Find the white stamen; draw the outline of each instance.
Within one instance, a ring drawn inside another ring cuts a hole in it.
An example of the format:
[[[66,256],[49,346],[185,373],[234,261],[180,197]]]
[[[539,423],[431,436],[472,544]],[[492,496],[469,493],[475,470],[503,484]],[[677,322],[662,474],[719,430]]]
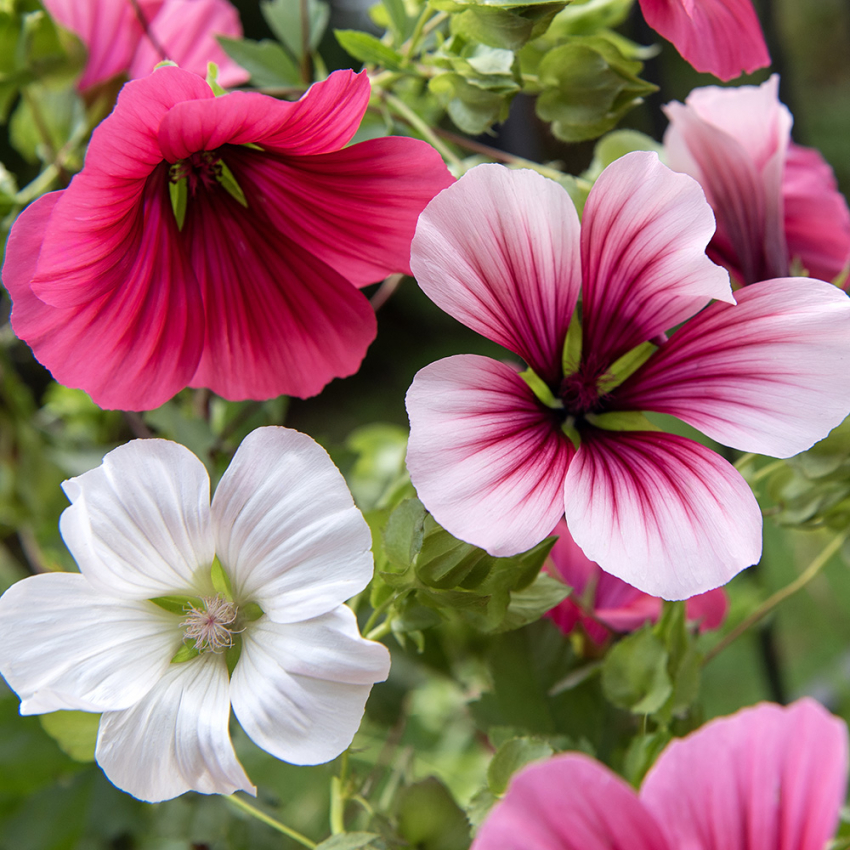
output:
[[[189,607],[186,619],[180,624],[184,631],[184,640],[193,641],[196,649],[201,652],[220,653],[233,646],[233,635],[241,630],[232,628],[237,618],[238,611],[236,605],[219,595],[213,597],[202,597],[203,608]]]

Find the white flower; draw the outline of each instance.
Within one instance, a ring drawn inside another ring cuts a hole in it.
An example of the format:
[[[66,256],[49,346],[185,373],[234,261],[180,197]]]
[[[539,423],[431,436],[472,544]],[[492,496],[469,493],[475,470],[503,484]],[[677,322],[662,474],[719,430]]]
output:
[[[228,731],[230,707],[253,742],[277,757],[296,764],[316,764],[335,758],[352,742],[373,683],[387,678],[390,656],[383,645],[361,638],[353,612],[342,603],[368,585],[373,570],[370,533],[341,476],[324,450],[307,436],[288,429],[268,427],[252,432],[241,445],[209,504],[209,478],[201,462],[183,446],[164,440],[136,440],[107,454],[101,466],[62,485],[72,504],[61,516],[60,530],[82,574],[58,573],[33,576],[13,585],[0,600],[0,671],[21,698],[22,715],[72,709],[102,712],[95,758],[114,785],[145,801],[161,801],[191,790],[207,793],[256,792],[235,755]],[[237,662],[230,676],[227,663],[241,646]]]

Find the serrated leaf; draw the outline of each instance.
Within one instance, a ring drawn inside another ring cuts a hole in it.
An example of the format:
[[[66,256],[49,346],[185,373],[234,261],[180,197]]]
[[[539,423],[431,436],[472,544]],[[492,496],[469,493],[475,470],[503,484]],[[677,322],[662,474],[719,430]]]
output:
[[[509,741],[502,745],[492,759],[487,772],[487,778],[489,789],[497,798],[504,794],[514,773],[526,765],[539,760],[550,757],[555,752],[549,743],[542,739],[531,737],[520,737]]]
[[[251,82],[257,87],[282,87],[297,86],[301,84],[300,72],[292,58],[279,44],[269,39],[258,41],[247,39],[233,39],[217,35],[217,40],[227,55],[248,72],[251,76]]]
[[[353,57],[363,63],[375,65],[393,70],[400,70],[403,65],[403,58],[400,53],[387,45],[371,34],[356,30],[334,30],[334,35],[342,47]]]
[[[57,743],[62,751],[75,761],[82,762],[94,762],[95,748],[100,718],[100,714],[80,711],[58,711],[41,715],[39,719],[43,728]]]
[[[602,672],[602,685],[606,698],[615,705],[637,714],[650,714],[660,709],[672,694],[673,686],[667,671],[668,655],[663,642],[649,629],[645,628],[628,636],[613,646],[605,660]]]

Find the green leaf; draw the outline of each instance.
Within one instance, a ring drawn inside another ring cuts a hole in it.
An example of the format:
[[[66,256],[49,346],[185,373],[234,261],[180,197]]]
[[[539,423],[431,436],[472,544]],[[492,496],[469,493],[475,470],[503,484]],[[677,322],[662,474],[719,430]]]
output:
[[[549,757],[555,752],[549,743],[543,739],[531,737],[520,737],[509,741],[501,746],[494,756],[488,768],[487,775],[488,786],[493,795],[500,797],[506,792],[512,775],[525,765]]]
[[[43,728],[57,743],[62,751],[76,762],[94,762],[95,748],[100,718],[100,714],[80,711],[58,711],[41,715],[39,719]]]
[[[416,575],[425,585],[436,588],[447,589],[457,587],[480,565],[484,568],[490,568],[494,559],[483,550],[459,540],[440,527],[429,514],[425,519],[423,541],[416,564]]]
[[[317,845],[316,850],[377,850],[386,847],[379,834],[367,832],[347,832],[335,835]]]
[[[263,0],[260,4],[260,10],[273,33],[297,61],[301,60],[304,54],[301,16],[302,0]],[[327,26],[330,15],[330,5],[320,0],[306,0],[308,19],[308,52],[312,53],[316,51]]]
[[[383,545],[386,556],[391,563],[404,567],[411,566],[419,554],[423,544],[426,511],[421,502],[414,497],[402,502],[390,515],[383,533]]]
[[[356,454],[357,458],[346,475],[346,479],[356,503],[361,510],[370,511],[375,508],[393,507],[407,489],[411,489],[405,463],[408,435],[407,430],[395,425],[374,423],[356,429],[348,436],[345,445],[348,450]]]
[[[570,594],[570,588],[562,582],[542,572],[529,587],[523,590],[511,592],[510,600],[505,617],[498,627],[498,631],[507,631],[519,628],[540,619],[545,613],[565,599]]]
[[[626,753],[624,768],[625,777],[634,787],[638,788],[647,772],[673,737],[667,728],[652,733],[638,736],[633,738]]]
[[[663,642],[649,629],[645,628],[628,636],[616,644],[609,652],[602,671],[602,685],[606,698],[615,705],[637,714],[652,714],[661,708],[673,692],[673,686],[667,671],[668,654]]]
[[[595,181],[604,169],[613,162],[630,152],[639,151],[648,151],[663,155],[663,146],[649,136],[637,131],[628,129],[612,131],[603,136],[597,143],[594,149],[594,157],[588,169],[584,172],[583,177],[591,182]]]
[[[432,78],[429,82],[429,89],[448,112],[450,118],[460,130],[471,135],[479,135],[489,130],[493,124],[506,120],[509,113],[511,99],[519,88],[505,93],[485,89],[470,82],[458,73],[444,73]]]
[[[398,813],[398,827],[401,837],[418,850],[468,850],[470,842],[469,827],[466,817],[446,787],[436,777],[430,777],[403,789],[399,796]]]
[[[397,43],[400,44],[410,37],[413,31],[415,24],[415,19],[408,15],[405,6],[404,0],[383,0],[383,7],[386,11],[390,30],[391,30]]]
[[[341,46],[353,57],[361,62],[387,68],[391,70],[400,70],[404,63],[400,53],[387,45],[371,34],[356,30],[334,30],[334,34]]]
[[[250,73],[253,85],[260,87],[287,87],[302,85],[300,73],[292,57],[277,43],[268,39],[257,41],[246,39],[233,39],[217,35],[217,40],[227,55],[243,68]]]

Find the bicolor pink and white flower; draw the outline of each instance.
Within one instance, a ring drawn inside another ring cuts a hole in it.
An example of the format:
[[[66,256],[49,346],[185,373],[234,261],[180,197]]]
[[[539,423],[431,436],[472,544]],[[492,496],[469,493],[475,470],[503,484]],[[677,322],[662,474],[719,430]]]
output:
[[[409,248],[417,217],[432,196],[453,181],[437,152],[424,142],[408,138],[380,138],[345,147],[357,129],[371,94],[368,76],[340,70],[314,86],[297,102],[283,102],[258,93],[235,92],[217,97],[200,77],[171,66],[124,86],[114,111],[94,132],[84,167],[67,189],[43,196],[25,210],[11,229],[2,278],[13,299],[12,327],[60,383],[87,391],[101,407],[136,409],[156,408],[185,386],[206,387],[229,399],[265,399],[283,394],[305,397],[318,393],[331,379],[355,373],[377,329],[373,309],[357,287],[409,269]]]
[[[673,44],[682,57],[698,71],[710,73],[723,80],[728,80],[770,65],[771,61],[757,15],[750,0],[639,0],[642,12],[648,25]]]
[[[57,23],[77,35],[88,50],[87,62],[77,86],[84,91],[123,73],[132,79],[149,75],[158,63],[169,59],[187,70],[205,78],[209,61],[219,66],[218,83],[228,88],[246,82],[250,75],[226,55],[216,39],[217,34],[237,39],[242,37],[242,28],[236,8],[227,0],[44,0],[44,6]]]
[[[660,598],[645,593],[602,570],[596,563],[588,559],[572,538],[564,520],[560,520],[552,533],[559,536],[544,566],[547,572],[562,579],[571,589],[570,595],[545,614],[563,633],[569,634],[579,627],[595,644],[603,644],[613,633],[626,633],[638,629],[645,624],[656,622],[661,615],[663,602]],[[687,599],[685,612],[687,620],[701,631],[716,630],[724,622],[728,609],[728,596],[721,587]]]
[[[367,586],[373,572],[370,532],[342,477],[324,450],[308,437],[290,429],[270,427],[254,431],[243,442],[210,501],[210,481],[202,462],[184,447],[162,439],[137,440],[109,452],[101,466],[63,484],[72,505],[63,512],[59,529],[81,572],[41,574],[14,584],[0,599],[0,672],[21,698],[22,715],[73,709],[101,713],[95,758],[114,785],[144,800],[161,801],[191,790],[207,793],[256,792],[235,755],[228,729],[231,708],[248,736],[271,755],[298,764],[315,764],[335,758],[352,742],[373,683],[386,679],[390,656],[383,645],[361,638],[353,611],[341,603]]]
[[[727,268],[739,284],[786,276],[795,263],[801,264],[812,277],[831,281],[850,265],[850,210],[838,189],[832,170],[817,151],[794,144],[789,137],[793,120],[789,111],[778,99],[779,78],[775,75],[760,86],[708,87],[693,90],[683,103],[673,102],[664,107],[670,123],[664,139],[666,161],[671,168],[688,174],[700,182],[717,218],[717,230],[707,250],[710,257]]]
[[[836,831],[846,791],[848,764],[847,725],[809,698],[785,707],[764,703],[712,721],[690,735],[667,746],[645,778],[639,792],[594,759],[575,753],[558,755],[520,770],[513,778],[503,799],[496,804],[474,840],[471,850],[778,850],[823,850]]]
[[[542,540],[565,514],[570,533],[588,558],[610,573],[653,596],[680,600],[717,587],[760,558],[762,521],[759,506],[745,481],[727,461],[698,442],[655,430],[636,413],[647,410],[677,416],[715,440],[739,449],[786,458],[809,447],[850,414],[850,298],[827,282],[790,278],[754,285],[732,295],[727,274],[704,255],[714,227],[713,215],[696,181],[663,167],[655,154],[637,151],[614,162],[602,173],[589,194],[581,222],[564,188],[531,171],[512,171],[497,165],[479,165],[431,202],[421,217],[412,246],[412,268],[424,292],[448,314],[522,358],[537,378],[526,381],[515,366],[483,356],[459,355],[430,364],[418,373],[406,397],[411,426],[407,465],[421,501],[447,531],[500,557],[524,551]],[[581,292],[581,352],[576,357],[566,336]],[[690,318],[668,341],[665,333]]]

